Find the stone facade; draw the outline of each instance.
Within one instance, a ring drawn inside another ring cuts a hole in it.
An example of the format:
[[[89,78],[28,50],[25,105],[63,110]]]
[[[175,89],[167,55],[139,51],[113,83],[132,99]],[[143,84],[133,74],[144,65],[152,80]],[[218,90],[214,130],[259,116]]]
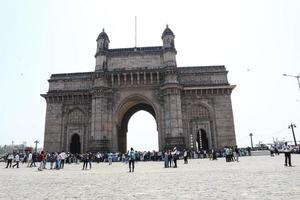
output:
[[[109,38],[103,30],[97,38],[96,63],[94,72],[59,74],[53,74],[49,80],[49,91],[42,95],[46,100],[47,104],[44,145],[45,151],[58,151],[62,150],[74,152],[99,151],[117,151],[126,152],[127,131],[128,121],[133,114],[140,110],[148,111],[156,119],[158,132],[159,150],[175,147],[181,148],[202,149],[221,148],[227,145],[236,145],[231,98],[231,93],[235,86],[229,84],[227,78],[227,72],[224,66],[177,67],[176,60],[176,51],[174,43],[175,36],[167,26],[162,35],[163,46],[114,49],[109,49]]]

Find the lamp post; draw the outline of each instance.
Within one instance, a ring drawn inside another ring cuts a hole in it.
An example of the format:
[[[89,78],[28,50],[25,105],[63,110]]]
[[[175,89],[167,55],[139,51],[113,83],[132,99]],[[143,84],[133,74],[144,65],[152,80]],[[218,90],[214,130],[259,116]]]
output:
[[[293,77],[297,79],[299,88],[300,91],[300,80],[299,80],[300,78],[300,74],[296,75],[298,76],[293,75],[283,74],[283,76]]]
[[[35,146],[35,152],[37,152],[37,145],[39,142],[37,139],[35,142],[34,140]]]
[[[253,148],[253,143],[252,139],[253,135],[252,133],[249,134],[251,141],[251,148]]]
[[[292,124],[287,127],[292,130],[294,141],[296,147],[297,145],[297,144],[294,132],[294,128],[296,128],[296,125],[291,123]]]

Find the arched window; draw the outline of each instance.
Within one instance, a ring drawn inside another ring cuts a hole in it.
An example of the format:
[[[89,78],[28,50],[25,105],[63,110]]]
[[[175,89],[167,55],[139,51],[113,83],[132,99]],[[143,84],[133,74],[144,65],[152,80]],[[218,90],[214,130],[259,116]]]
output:
[[[82,111],[78,109],[76,109],[72,111],[69,114],[68,118],[68,122],[71,123],[79,124],[84,122],[84,115]]]
[[[203,106],[194,106],[196,107],[192,107],[191,118],[194,119],[208,119],[209,117],[209,113],[208,109]]]

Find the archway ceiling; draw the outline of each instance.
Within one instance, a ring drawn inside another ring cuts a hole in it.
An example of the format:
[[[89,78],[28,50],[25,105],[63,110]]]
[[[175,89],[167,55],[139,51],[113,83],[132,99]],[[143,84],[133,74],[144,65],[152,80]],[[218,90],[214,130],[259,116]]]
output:
[[[148,112],[156,119],[155,111],[154,110],[152,106],[148,104],[144,103],[139,103],[135,104],[132,104],[132,106],[128,108],[124,115],[123,115],[121,124],[121,128],[127,130],[128,122],[132,115],[141,110],[147,111]]]

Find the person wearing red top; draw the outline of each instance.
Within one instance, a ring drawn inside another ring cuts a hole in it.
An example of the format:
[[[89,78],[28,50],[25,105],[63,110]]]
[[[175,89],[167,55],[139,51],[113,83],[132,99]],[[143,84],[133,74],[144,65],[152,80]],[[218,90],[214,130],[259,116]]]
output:
[[[38,169],[40,171],[42,171],[43,167],[44,169],[44,165],[45,155],[43,150],[40,154],[39,159],[40,157],[40,165]]]

